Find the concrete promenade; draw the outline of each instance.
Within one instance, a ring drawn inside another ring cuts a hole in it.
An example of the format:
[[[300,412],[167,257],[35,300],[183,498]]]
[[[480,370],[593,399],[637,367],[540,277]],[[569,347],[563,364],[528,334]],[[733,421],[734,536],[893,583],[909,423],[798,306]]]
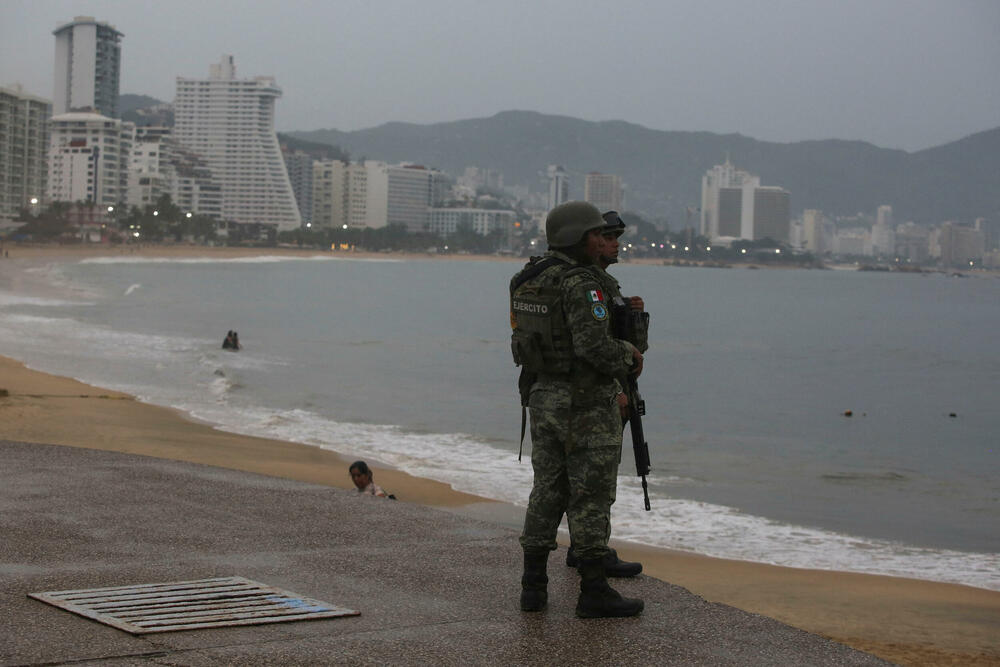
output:
[[[579,577],[564,565],[564,548],[550,558],[550,607],[543,613],[529,615],[518,610],[521,555],[516,532],[508,526],[406,503],[363,497],[351,491],[180,462],[76,448],[0,441],[0,665],[347,665],[886,665],[880,659],[767,618],[706,601],[679,587],[645,576],[613,583],[625,595],[645,599],[644,614],[633,619],[579,620],[573,615]],[[27,593],[179,581],[235,575],[361,612],[355,617],[175,632],[135,636],[27,597]]]

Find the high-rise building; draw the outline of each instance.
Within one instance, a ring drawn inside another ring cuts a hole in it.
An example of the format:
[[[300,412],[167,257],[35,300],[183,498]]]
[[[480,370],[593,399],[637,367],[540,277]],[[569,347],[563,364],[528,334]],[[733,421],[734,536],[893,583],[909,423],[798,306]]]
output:
[[[823,242],[823,228],[824,224],[823,215],[821,211],[813,209],[806,209],[803,213],[803,226],[804,246],[806,250],[817,255],[821,255],[826,249]]]
[[[895,232],[896,247],[893,254],[912,263],[922,263],[928,259],[930,251],[930,229],[911,222],[906,222],[896,227]]]
[[[118,105],[119,93],[121,49],[120,42],[123,35],[111,25],[88,16],[76,16],[74,20],[59,27],[52,33],[56,36],[53,107],[53,115],[60,115],[75,111],[83,111],[101,114],[113,118],[120,117]]]
[[[493,191],[498,191],[503,190],[504,186],[503,174],[498,170],[473,166],[466,166],[462,176],[457,179],[459,185],[465,186],[475,190],[482,188]]]
[[[429,218],[429,231],[445,237],[456,232],[459,228],[467,227],[476,233],[482,235],[486,235],[496,231],[501,231],[505,233],[512,231],[516,216],[516,212],[511,210],[487,209],[466,208],[431,208]]]
[[[985,253],[984,244],[984,237],[982,231],[952,222],[946,222],[939,226],[938,244],[939,242],[941,264],[946,267],[957,266],[967,266],[981,262]]]
[[[303,225],[312,226],[313,206],[313,165],[315,161],[308,153],[300,150],[290,150],[282,148],[282,153],[291,186]]]
[[[706,172],[702,180],[702,199],[700,229],[700,234],[713,239],[724,237],[740,238],[742,234],[743,198],[743,189],[745,185],[756,187],[760,185],[760,179],[747,172],[737,168],[727,159],[724,164],[715,166]]]
[[[313,178],[312,195],[313,207],[311,219],[313,225],[319,227],[341,227],[347,223],[344,215],[345,197],[345,173],[347,165],[339,160],[326,159],[314,161],[313,166]]]
[[[129,182],[126,202],[129,206],[142,208],[154,205],[162,195],[170,193],[170,185],[174,178],[174,169],[169,157],[171,151],[166,139],[169,135],[169,128],[163,128],[167,133],[156,132],[157,128],[145,128],[138,128],[129,161]]]
[[[562,166],[556,165],[548,165],[548,172],[549,183],[548,206],[549,210],[569,200],[569,176]]]
[[[872,228],[871,235],[872,254],[878,256],[894,256],[896,244],[892,213],[892,207],[888,205],[882,205],[877,208],[876,221]]]
[[[888,205],[881,205],[877,208],[876,225],[881,225],[891,227],[893,226],[893,213],[892,206]]]
[[[743,225],[744,238],[756,240],[768,238],[775,241],[788,243],[789,239],[790,223],[790,193],[780,187],[764,186],[755,188],[752,192],[753,209],[752,216],[748,221],[745,214],[742,221]]]
[[[130,153],[135,131],[134,125],[96,113],[74,112],[52,117],[51,125],[47,197],[50,201],[91,203],[116,206],[127,201],[127,193]]]
[[[602,213],[611,210],[622,212],[624,201],[624,190],[621,177],[613,174],[604,174],[592,171],[585,176],[584,200],[596,206]]]
[[[749,240],[758,240],[766,238],[781,242],[788,242],[790,230],[790,193],[780,187],[760,186],[760,178],[735,167],[728,160],[722,165],[717,165],[705,173],[702,183],[701,234],[711,239],[728,238],[739,238]]]
[[[316,161],[313,173],[313,220],[315,225],[325,227],[365,227],[376,228],[388,225],[402,225],[410,232],[424,232],[430,226],[430,208],[441,199],[440,185],[443,174],[436,170],[409,164],[391,165],[378,161],[347,164],[334,160]]]
[[[276,224],[280,230],[300,227],[301,221],[274,127],[275,101],[282,93],[272,77],[260,76],[250,79],[237,79],[233,56],[226,55],[218,64],[211,65],[208,79],[176,78],[175,117],[174,136],[178,143],[203,157],[211,169],[222,192],[222,215],[225,220],[241,223]]]
[[[130,159],[128,197],[127,201],[130,206],[141,207],[155,205],[162,195],[169,195],[172,202],[184,213],[221,219],[221,191],[205,161],[196,154],[173,141],[171,128],[148,126],[136,129],[136,136]]]
[[[344,195],[344,222],[350,227],[359,227],[380,228],[386,226],[388,213],[388,166],[383,162],[369,160],[362,163],[353,163],[345,166]]]
[[[418,165],[392,165],[388,167],[386,223],[392,225],[404,225],[409,232],[422,232],[428,230],[430,223],[430,208],[434,203],[435,181],[440,172]]]
[[[832,250],[833,254],[849,256],[866,256],[870,255],[870,230],[858,227],[839,229],[834,237]]]
[[[0,218],[14,218],[20,209],[38,205],[46,195],[47,167],[47,158],[49,143],[49,119],[51,115],[51,103],[47,100],[24,93],[20,86],[16,85],[10,88],[0,88]]]
[[[974,228],[983,234],[984,244],[984,248],[986,252],[990,252],[1000,250],[1000,220],[983,218],[977,218],[974,223]]]

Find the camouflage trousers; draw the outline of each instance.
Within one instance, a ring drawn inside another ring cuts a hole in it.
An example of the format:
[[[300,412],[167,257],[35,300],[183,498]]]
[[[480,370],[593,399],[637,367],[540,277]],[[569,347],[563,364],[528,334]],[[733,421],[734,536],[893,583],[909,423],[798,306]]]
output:
[[[567,515],[570,533],[576,554],[582,559],[597,559],[605,555],[610,534],[610,509],[615,499],[618,466],[621,454],[621,421],[614,395],[616,391],[613,385],[577,389],[566,383],[537,382],[532,389],[529,401],[532,449],[531,457],[534,479],[520,541],[525,552],[546,552],[556,549],[556,536],[563,514]]]

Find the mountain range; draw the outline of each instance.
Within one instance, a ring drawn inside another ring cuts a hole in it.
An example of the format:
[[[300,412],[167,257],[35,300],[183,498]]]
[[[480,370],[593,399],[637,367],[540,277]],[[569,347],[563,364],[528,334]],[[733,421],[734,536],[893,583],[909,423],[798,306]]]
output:
[[[506,186],[522,186],[536,192],[547,191],[547,165],[562,165],[570,174],[570,198],[583,198],[584,174],[594,171],[621,175],[627,189],[625,210],[681,228],[701,202],[701,178],[708,169],[728,159],[737,167],[760,176],[762,185],[783,187],[791,193],[792,216],[812,207],[832,216],[873,215],[880,204],[892,205],[895,220],[934,224],[947,220],[970,221],[977,217],[1000,218],[1000,126],[953,142],[914,152],[882,148],[861,141],[823,140],[784,143],[760,141],[743,135],[655,130],[623,121],[596,122],[529,111],[503,111],[491,117],[421,125],[397,122],[349,132],[332,129],[285,132],[281,139],[318,155],[321,145],[338,147],[356,159],[376,159],[391,162],[414,162],[459,176],[468,165],[501,171]]]
[[[977,217],[1000,217],[1000,126],[941,146],[914,152],[881,148],[862,141],[827,140],[784,143],[760,141],[742,135],[654,130],[623,121],[594,122],[527,111],[504,111],[491,117],[425,125],[392,123],[357,131],[320,130],[288,133],[292,137],[340,146],[353,155],[394,162],[407,160],[459,174],[469,165],[501,170],[506,185],[524,185],[536,191],[545,189],[544,176],[548,165],[560,164],[571,173],[571,198],[582,198],[584,174],[593,171],[620,175],[627,187],[626,209],[654,219],[669,218],[673,227],[683,226],[686,209],[700,207],[702,177],[708,169],[728,159],[736,166],[761,177],[762,185],[783,187],[790,192],[793,216],[811,207],[835,216],[872,215],[880,204],[892,204],[895,220],[934,224],[947,220],[970,221]]]

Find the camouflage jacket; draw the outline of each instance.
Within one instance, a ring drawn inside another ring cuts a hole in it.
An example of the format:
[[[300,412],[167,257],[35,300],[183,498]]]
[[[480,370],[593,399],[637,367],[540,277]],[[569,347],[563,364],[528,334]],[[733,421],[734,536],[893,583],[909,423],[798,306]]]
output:
[[[568,379],[575,385],[602,384],[612,384],[615,378],[627,373],[632,364],[634,346],[628,342],[611,337],[609,300],[598,277],[597,267],[589,267],[584,271],[570,271],[581,265],[566,255],[557,251],[548,251],[544,257],[555,257],[563,261],[546,269],[539,277],[543,279],[551,279],[568,272],[567,278],[557,281],[561,292],[562,312],[566,326],[570,333],[575,363]],[[539,379],[546,380],[544,373]]]
[[[602,287],[606,297],[606,301],[609,305],[615,297],[619,297],[623,298],[620,290],[620,286],[616,278],[605,270],[595,266],[592,269]],[[648,320],[643,320],[641,324],[635,329],[635,336],[636,340],[631,341],[641,353],[645,353],[648,349]]]

